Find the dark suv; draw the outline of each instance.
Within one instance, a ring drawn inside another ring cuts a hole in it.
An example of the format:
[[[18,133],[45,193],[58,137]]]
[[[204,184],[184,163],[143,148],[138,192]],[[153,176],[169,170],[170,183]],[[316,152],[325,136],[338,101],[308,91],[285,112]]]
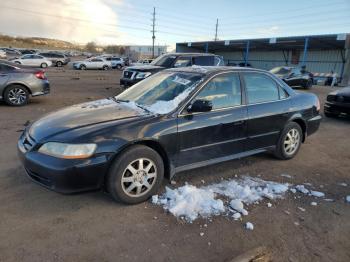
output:
[[[172,68],[187,67],[194,65],[203,66],[223,66],[224,62],[222,57],[217,55],[205,53],[172,53],[160,56],[156,59],[149,65],[144,65],[127,67],[123,72],[122,78],[120,80],[120,85],[125,86],[130,86],[144,79],[153,74],[168,68]]]
[[[51,61],[54,66],[61,67],[64,65],[68,64],[70,60],[71,59],[62,54],[53,52],[47,52],[45,53],[40,53],[39,55],[43,56]]]

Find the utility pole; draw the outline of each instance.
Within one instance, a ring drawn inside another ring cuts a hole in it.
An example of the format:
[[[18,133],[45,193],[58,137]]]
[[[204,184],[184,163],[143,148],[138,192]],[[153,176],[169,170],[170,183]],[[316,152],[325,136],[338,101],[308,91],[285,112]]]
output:
[[[154,58],[155,50],[154,51],[155,45],[155,19],[156,11],[155,13],[155,8],[154,6],[153,12],[152,27],[152,58]]]
[[[216,25],[215,36],[214,41],[217,41],[218,40],[217,36],[218,30],[218,18],[216,21]]]

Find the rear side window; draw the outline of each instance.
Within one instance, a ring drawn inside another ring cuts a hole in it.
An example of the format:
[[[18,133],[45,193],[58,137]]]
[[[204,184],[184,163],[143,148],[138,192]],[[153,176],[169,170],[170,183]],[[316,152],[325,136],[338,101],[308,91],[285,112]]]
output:
[[[174,67],[184,67],[191,66],[191,57],[179,57],[176,61],[174,65]]]
[[[208,84],[200,91],[195,100],[202,100],[209,101],[212,105],[213,109],[217,109],[231,107],[241,105],[242,99],[240,82],[238,74],[234,73],[227,73],[229,74],[224,74],[217,76],[208,82]]]
[[[279,93],[277,84],[269,77],[263,74],[257,73],[244,73],[243,76],[247,92],[248,102],[250,104],[266,102],[279,100]]]
[[[214,56],[196,56],[198,57],[193,57],[193,63],[194,65],[205,66],[214,66]]]

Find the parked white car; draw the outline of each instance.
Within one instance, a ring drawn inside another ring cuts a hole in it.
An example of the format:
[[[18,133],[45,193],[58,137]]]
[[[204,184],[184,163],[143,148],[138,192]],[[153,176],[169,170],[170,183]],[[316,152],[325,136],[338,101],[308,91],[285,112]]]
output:
[[[5,51],[0,49],[0,58],[6,58],[6,52]]]
[[[20,57],[21,58],[16,58],[12,60],[10,60],[14,63],[25,65],[29,66],[38,67],[44,68],[52,66],[52,62],[46,58],[40,55],[32,54],[27,54]]]
[[[111,68],[112,68],[112,66],[111,61],[108,61],[103,58],[92,58],[85,60],[81,61],[77,61],[73,63],[73,68],[76,69],[84,70],[89,69],[100,69],[107,70]]]
[[[133,66],[146,65],[151,64],[154,59],[141,59],[136,62],[131,64],[131,66]]]

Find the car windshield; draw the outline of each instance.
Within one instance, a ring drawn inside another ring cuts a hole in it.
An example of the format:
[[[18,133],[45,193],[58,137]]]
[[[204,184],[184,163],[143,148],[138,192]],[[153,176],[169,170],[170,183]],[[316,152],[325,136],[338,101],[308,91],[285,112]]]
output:
[[[270,70],[270,72],[274,74],[286,74],[290,73],[291,69],[286,67],[277,67]]]
[[[176,58],[176,56],[174,55],[164,55],[157,58],[151,62],[151,65],[166,67],[170,67],[174,62]]]
[[[136,84],[119,95],[114,97],[120,102],[132,103],[152,113],[161,114],[169,113],[175,109],[203,79],[204,75],[200,73],[178,72],[160,72]]]

